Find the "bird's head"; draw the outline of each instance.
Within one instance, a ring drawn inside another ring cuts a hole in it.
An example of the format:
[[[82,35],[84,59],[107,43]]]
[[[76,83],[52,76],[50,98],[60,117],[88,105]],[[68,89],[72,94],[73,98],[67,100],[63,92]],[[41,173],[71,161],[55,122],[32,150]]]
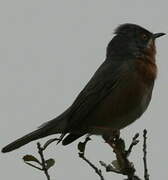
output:
[[[142,27],[138,25],[134,24],[123,24],[116,28],[116,29],[114,33],[116,35],[109,44],[107,49],[107,53],[111,54],[110,50],[111,51],[117,52],[120,54],[128,54],[137,55],[147,53],[151,51],[155,54],[155,39],[162,36],[166,34],[164,33],[153,33]]]

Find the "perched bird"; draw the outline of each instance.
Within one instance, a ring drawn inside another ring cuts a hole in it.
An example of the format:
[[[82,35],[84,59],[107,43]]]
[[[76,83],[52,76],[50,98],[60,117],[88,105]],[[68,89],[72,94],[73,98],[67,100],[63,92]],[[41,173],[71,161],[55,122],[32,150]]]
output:
[[[131,124],[143,114],[147,108],[150,102],[155,79],[157,75],[157,67],[155,61],[155,53],[156,55],[155,43],[155,39],[166,34],[164,33],[153,33],[135,24],[123,24],[116,28],[114,33],[115,35],[108,45],[106,53],[106,58],[102,65],[100,66],[91,79],[77,97],[71,106],[60,115],[54,119],[47,122],[42,125],[36,130],[11,143],[2,149],[2,152],[8,152],[16,149],[34,140],[58,133],[62,133],[61,140],[63,145],[67,145],[85,134],[92,134],[103,135],[113,130],[119,130]]]

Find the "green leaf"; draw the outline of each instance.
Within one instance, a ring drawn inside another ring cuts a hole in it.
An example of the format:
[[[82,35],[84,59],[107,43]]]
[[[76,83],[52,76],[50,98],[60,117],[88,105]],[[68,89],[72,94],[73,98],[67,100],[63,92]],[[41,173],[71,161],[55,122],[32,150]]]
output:
[[[112,164],[116,170],[120,170],[120,168],[119,164],[117,160],[113,160],[115,161],[112,161]]]
[[[81,142],[79,142],[78,145],[78,150],[83,153],[85,150],[85,143]]]
[[[32,155],[25,155],[23,158],[23,159],[27,164],[28,161],[32,161],[37,163],[41,165],[40,161],[38,159]]]
[[[50,167],[54,166],[55,162],[55,160],[53,159],[49,159],[45,161],[46,165],[46,166],[47,171]]]
[[[85,141],[83,142],[79,142],[78,145],[78,150],[82,153],[84,153],[87,142],[91,140],[91,138],[90,137],[86,137]]]

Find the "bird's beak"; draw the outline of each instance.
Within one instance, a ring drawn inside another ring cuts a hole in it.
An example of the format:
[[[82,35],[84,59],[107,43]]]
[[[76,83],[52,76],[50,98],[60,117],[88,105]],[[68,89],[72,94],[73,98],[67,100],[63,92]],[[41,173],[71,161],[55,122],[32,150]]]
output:
[[[156,33],[154,34],[153,35],[154,40],[155,39],[167,34],[163,33]]]

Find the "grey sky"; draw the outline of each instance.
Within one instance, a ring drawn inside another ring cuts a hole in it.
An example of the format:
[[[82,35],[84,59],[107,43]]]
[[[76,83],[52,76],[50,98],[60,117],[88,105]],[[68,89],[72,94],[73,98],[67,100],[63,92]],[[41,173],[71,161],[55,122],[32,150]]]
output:
[[[0,0],[0,80],[1,84],[0,97],[0,117],[1,121],[0,132],[1,139],[0,144],[1,148],[9,142],[27,133],[46,121],[58,115],[73,102],[74,99],[87,82],[98,67],[104,61],[106,46],[109,41],[113,36],[113,31],[119,24],[126,23],[136,23],[145,27],[154,32],[168,32],[167,9],[168,5],[166,1],[143,0],[139,1],[107,0],[70,0],[51,0],[47,1],[43,0]],[[167,154],[168,147],[167,142],[167,127],[168,87],[167,83],[168,71],[167,50],[168,44],[167,35],[157,40],[157,62],[159,71],[153,94],[152,101],[146,113],[135,123],[122,131],[122,133],[128,143],[136,132],[142,132],[145,127],[148,131],[148,161],[151,179],[164,179],[168,178],[167,171],[167,163],[168,159]],[[82,161],[78,157],[76,146],[78,141],[66,147],[52,145],[46,153],[46,156],[56,158],[56,166],[50,170],[51,179],[98,179],[97,175]],[[21,157],[28,153],[36,154],[36,143],[34,142],[8,154],[0,154],[0,159],[1,179],[45,179],[44,174],[27,166],[22,162]],[[92,161],[98,164],[99,159],[110,163],[114,158],[110,148],[106,145],[100,137],[94,137],[92,142],[88,143],[87,154]],[[134,161],[139,175],[143,176],[142,161],[142,152],[141,154],[142,142],[134,150],[133,154],[130,158]],[[112,179],[112,177],[117,180],[124,179],[121,176],[109,173],[105,173],[106,179]]]

